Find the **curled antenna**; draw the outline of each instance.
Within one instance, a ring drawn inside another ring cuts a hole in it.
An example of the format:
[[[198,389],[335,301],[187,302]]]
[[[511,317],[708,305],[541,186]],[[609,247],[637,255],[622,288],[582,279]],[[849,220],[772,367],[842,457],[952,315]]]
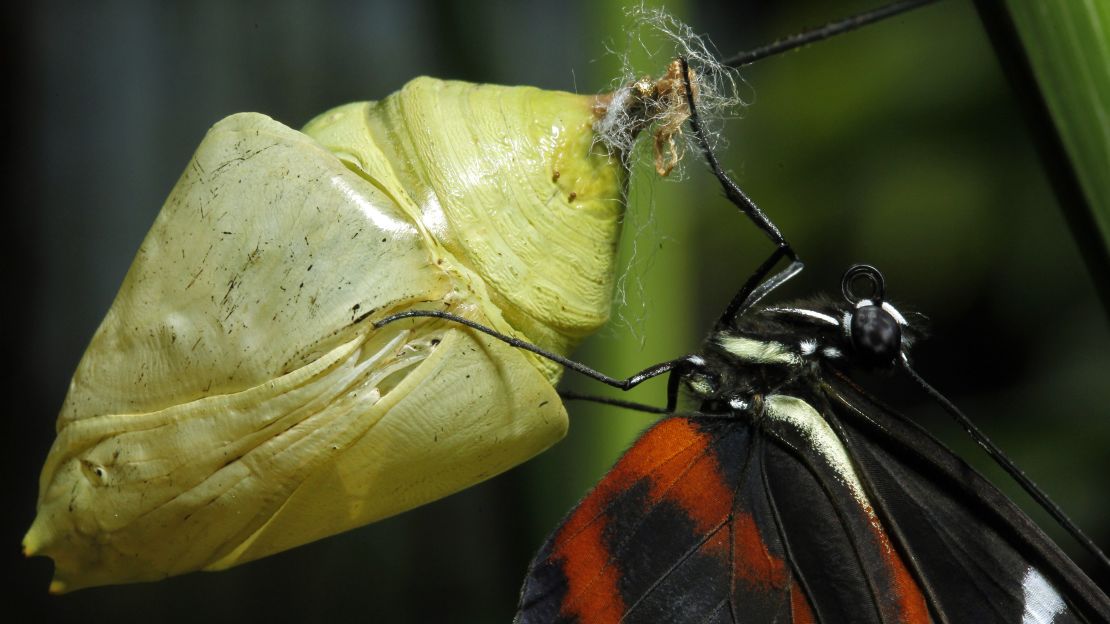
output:
[[[857,264],[850,267],[843,276],[841,286],[843,296],[850,304],[855,305],[866,298],[880,302],[885,298],[885,281],[880,271],[871,265],[863,264]],[[870,283],[871,290],[863,294],[856,293],[856,286],[860,280]]]

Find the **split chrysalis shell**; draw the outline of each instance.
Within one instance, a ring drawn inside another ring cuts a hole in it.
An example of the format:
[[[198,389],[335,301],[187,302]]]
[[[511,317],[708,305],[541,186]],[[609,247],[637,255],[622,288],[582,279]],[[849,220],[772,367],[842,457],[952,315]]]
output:
[[[625,175],[619,160],[594,143],[595,98],[535,89],[476,85],[419,78],[380,102],[350,104],[322,114],[299,133],[263,115],[245,112],[220,121],[205,137],[148,233],[112,305],[74,374],[41,477],[37,517],[23,541],[26,553],[55,559],[53,592],[226,568],[399,513],[491,477],[539,453],[564,436],[568,419],[553,386],[560,373],[551,363],[458,325],[432,319],[404,320],[374,331],[372,320],[413,307],[446,310],[561,353],[608,320]]]

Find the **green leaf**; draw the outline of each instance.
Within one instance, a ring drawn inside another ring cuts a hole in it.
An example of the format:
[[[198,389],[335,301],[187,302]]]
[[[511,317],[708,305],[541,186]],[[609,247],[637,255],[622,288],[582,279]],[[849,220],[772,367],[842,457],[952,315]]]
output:
[[[1042,0],[1007,0],[1007,5],[1038,84],[1091,210],[1091,219],[1097,226],[1104,248],[1110,247],[1110,4],[1093,0],[1046,2]]]

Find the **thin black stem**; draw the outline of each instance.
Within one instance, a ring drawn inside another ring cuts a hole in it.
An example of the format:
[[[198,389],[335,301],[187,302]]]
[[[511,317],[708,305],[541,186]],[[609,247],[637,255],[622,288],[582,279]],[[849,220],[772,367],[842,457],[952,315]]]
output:
[[[755,49],[743,52],[722,61],[725,65],[738,68],[748,65],[765,58],[772,56],[860,28],[869,24],[936,2],[938,0],[903,0],[882,7],[827,24],[823,26],[777,40],[771,43]]]
[[[1110,570],[1110,559],[1065,513],[1057,504],[1053,501],[1015,464],[965,415],[949,400],[914,371],[903,356],[902,367],[911,378],[916,383],[951,415],[993,460],[1007,472],[1025,491],[1102,564]]]

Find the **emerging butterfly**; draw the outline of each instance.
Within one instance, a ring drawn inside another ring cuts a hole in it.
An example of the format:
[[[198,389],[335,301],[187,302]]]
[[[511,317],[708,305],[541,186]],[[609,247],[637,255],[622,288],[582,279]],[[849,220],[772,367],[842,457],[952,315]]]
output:
[[[624,381],[579,369],[601,381],[624,389],[669,372],[667,417],[649,429],[547,539],[532,562],[523,586],[516,622],[1110,622],[1110,599],[1014,503],[923,429],[867,394],[848,375],[853,370],[902,370],[960,420],[964,416],[911,370],[909,352],[921,329],[886,300],[883,276],[870,265],[853,265],[842,278],[843,300],[820,297],[790,304],[756,307],[766,294],[801,270],[802,264],[779,231],[724,172],[703,139],[702,149],[729,198],[774,240],[778,248],[751,277],[718,322],[699,353],[653,366]],[[969,422],[963,422],[975,438],[1105,564],[1105,556]],[[680,388],[691,394],[698,411],[687,414],[674,413]],[[691,120],[696,136],[704,137],[690,96]],[[792,260],[787,268],[765,280],[782,258]]]

